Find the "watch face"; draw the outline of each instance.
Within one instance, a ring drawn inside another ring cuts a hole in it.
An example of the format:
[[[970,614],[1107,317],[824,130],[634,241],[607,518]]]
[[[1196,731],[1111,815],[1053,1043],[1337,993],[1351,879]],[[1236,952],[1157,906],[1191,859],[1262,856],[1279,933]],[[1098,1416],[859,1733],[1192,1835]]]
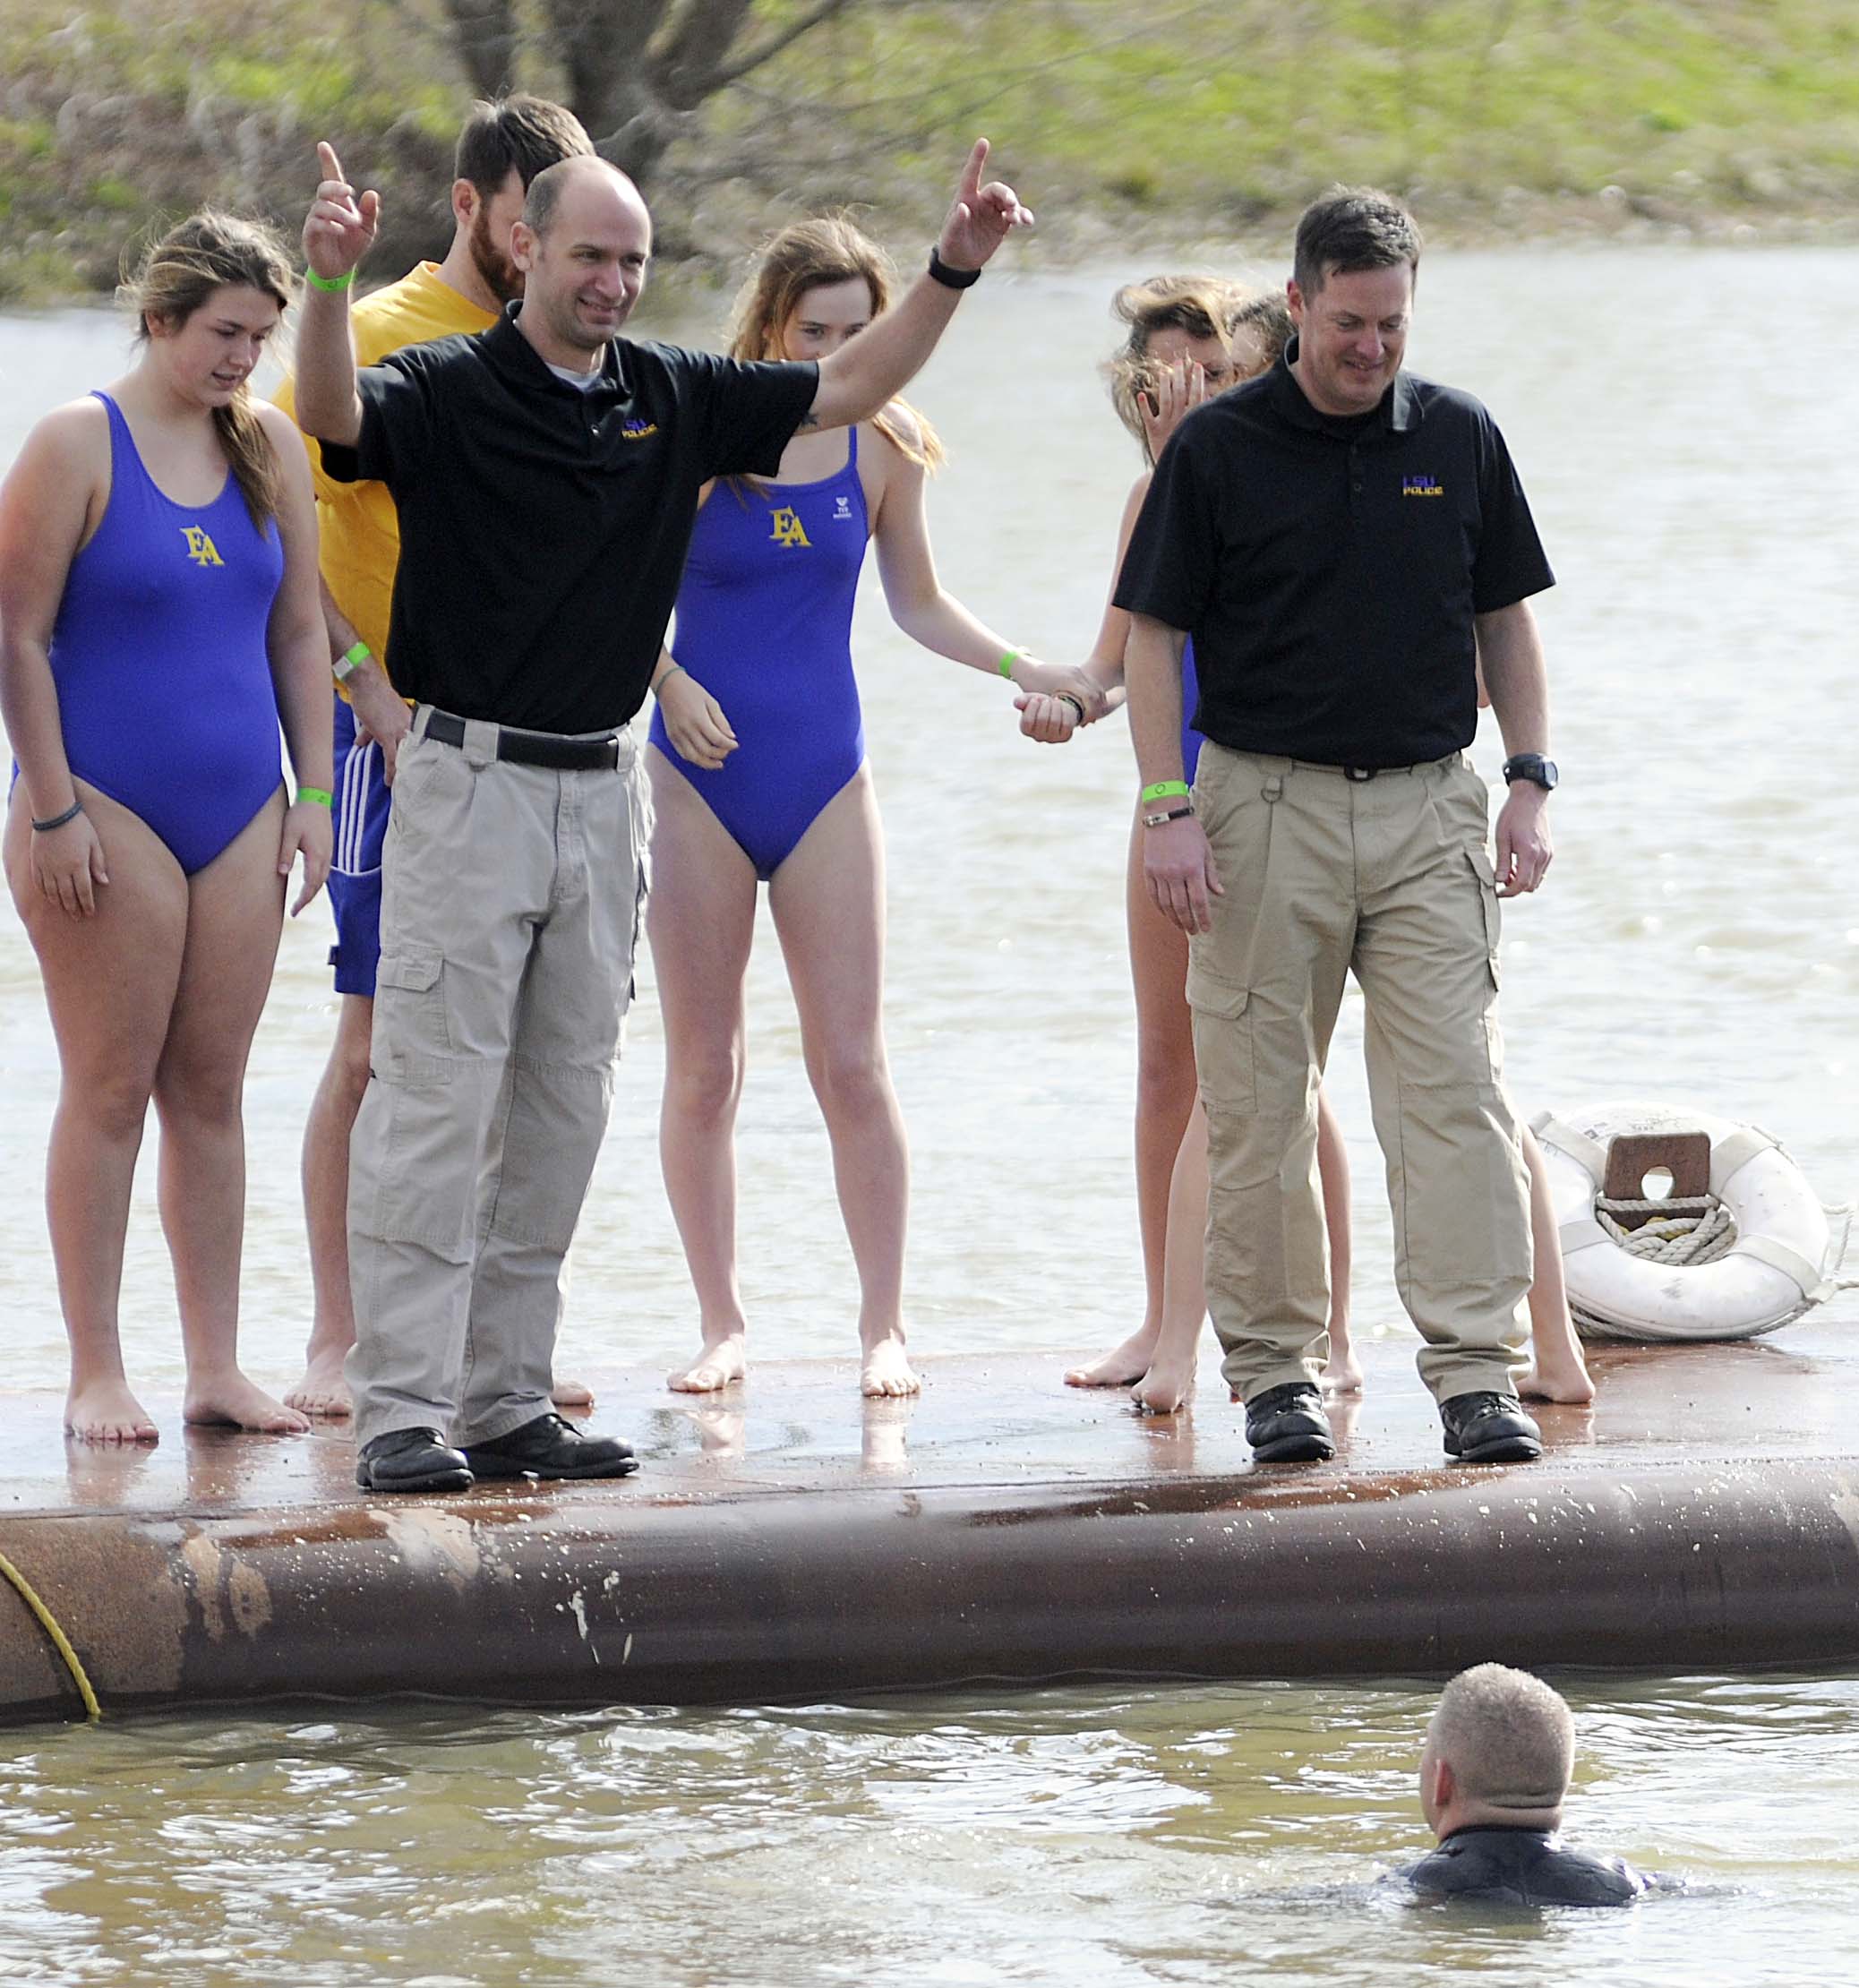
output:
[[[1507,784],[1514,779],[1527,779],[1547,791],[1553,791],[1559,782],[1559,769],[1555,762],[1538,755],[1524,754],[1507,761],[1503,769],[1503,776]]]

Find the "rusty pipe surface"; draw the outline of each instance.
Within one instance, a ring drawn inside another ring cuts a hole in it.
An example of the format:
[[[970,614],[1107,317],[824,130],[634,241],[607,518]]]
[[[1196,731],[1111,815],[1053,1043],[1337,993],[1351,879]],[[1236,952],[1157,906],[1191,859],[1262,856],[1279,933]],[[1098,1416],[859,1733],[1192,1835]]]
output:
[[[1128,1481],[749,1490],[694,1497],[584,1487],[232,1512],[72,1512],[0,1519],[0,1540],[72,1638],[107,1713],[320,1696],[357,1700],[417,1693],[474,1701],[595,1704],[758,1701],[1081,1678],[1318,1678],[1444,1672],[1487,1658],[1524,1665],[1709,1670],[1859,1660],[1859,1464],[1798,1456],[1770,1464],[1735,1459],[1608,1470],[1591,1455],[1578,1466],[1356,1474],[1283,1470]],[[74,1716],[77,1692],[37,1622],[11,1590],[0,1594],[0,1718],[13,1722]]]

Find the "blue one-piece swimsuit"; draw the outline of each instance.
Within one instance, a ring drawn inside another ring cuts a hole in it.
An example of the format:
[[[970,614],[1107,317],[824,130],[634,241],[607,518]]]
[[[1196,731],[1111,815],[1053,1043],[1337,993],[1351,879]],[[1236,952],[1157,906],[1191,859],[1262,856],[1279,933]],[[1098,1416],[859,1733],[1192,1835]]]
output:
[[[1204,736],[1195,729],[1193,722],[1198,708],[1198,682],[1191,637],[1185,644],[1182,665],[1183,722],[1182,750],[1185,779],[1191,786],[1196,776],[1198,759]]]
[[[678,755],[655,709],[649,733],[653,743],[703,798],[764,880],[773,876],[828,802],[857,773],[864,759],[861,713],[850,652],[850,621],[869,535],[868,512],[857,466],[858,435],[852,429],[846,465],[823,482],[766,484],[740,479],[718,481],[698,516],[678,600],[672,648],[679,661],[720,704],[739,742],[718,770],[704,769]]]
[[[267,647],[270,616],[285,567],[278,529],[256,527],[230,472],[220,495],[207,507],[182,506],[165,497],[148,475],[121,410],[100,392],[110,422],[112,469],[109,499],[97,531],[73,560],[48,648],[71,773],[136,814],[158,835],[189,875],[209,865],[262,809],[281,784],[278,716]]]

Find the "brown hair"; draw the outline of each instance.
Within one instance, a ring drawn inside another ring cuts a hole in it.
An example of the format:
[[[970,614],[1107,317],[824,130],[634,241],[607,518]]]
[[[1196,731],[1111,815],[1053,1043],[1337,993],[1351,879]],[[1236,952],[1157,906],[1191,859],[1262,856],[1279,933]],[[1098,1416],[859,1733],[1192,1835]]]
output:
[[[781,356],[781,335],[804,293],[810,289],[860,278],[867,284],[874,318],[888,308],[895,267],[886,252],[842,214],[810,217],[783,227],[764,244],[751,274],[735,297],[729,331],[729,356],[741,361],[757,361]],[[875,417],[874,425],[910,459],[931,472],[946,459],[942,443],[927,420],[901,399],[895,399]]]
[[[1138,397],[1154,382],[1155,368],[1149,357],[1150,343],[1158,332],[1175,328],[1195,338],[1216,338],[1228,344],[1242,316],[1256,300],[1246,286],[1216,276],[1156,276],[1119,288],[1112,301],[1112,313],[1129,328],[1124,345],[1103,366],[1113,406],[1122,422],[1148,456],[1148,441]]]
[[[138,340],[148,340],[151,320],[178,328],[206,304],[215,292],[225,287],[252,287],[271,297],[284,312],[295,295],[294,263],[283,238],[265,224],[209,209],[187,218],[151,244],[122,289],[138,317]],[[243,382],[228,404],[212,410],[212,422],[251,517],[261,532],[278,511],[281,493],[280,468],[252,401],[248,382]]]
[[[500,192],[514,169],[526,191],[540,172],[566,158],[593,154],[595,148],[580,121],[560,104],[520,91],[497,99],[477,99],[461,129],[456,146],[454,178],[467,180],[486,201]]]
[[[1405,261],[1416,277],[1423,243],[1418,223],[1401,203],[1379,189],[1336,185],[1308,208],[1300,219],[1295,239],[1293,276],[1306,298],[1317,296],[1330,274],[1396,267]]]

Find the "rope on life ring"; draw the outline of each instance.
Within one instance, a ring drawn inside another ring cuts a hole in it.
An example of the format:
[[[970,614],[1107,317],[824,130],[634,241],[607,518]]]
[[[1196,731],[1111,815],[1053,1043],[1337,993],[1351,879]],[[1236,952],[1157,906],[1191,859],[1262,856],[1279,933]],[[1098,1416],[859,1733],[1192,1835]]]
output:
[[[1735,1219],[1714,1195],[1666,1199],[1596,1197],[1595,1214],[1601,1227],[1617,1246],[1636,1258],[1666,1264],[1703,1265],[1727,1255],[1738,1239]],[[1625,1214],[1649,1214],[1654,1218],[1635,1228],[1627,1228],[1618,1218]]]

